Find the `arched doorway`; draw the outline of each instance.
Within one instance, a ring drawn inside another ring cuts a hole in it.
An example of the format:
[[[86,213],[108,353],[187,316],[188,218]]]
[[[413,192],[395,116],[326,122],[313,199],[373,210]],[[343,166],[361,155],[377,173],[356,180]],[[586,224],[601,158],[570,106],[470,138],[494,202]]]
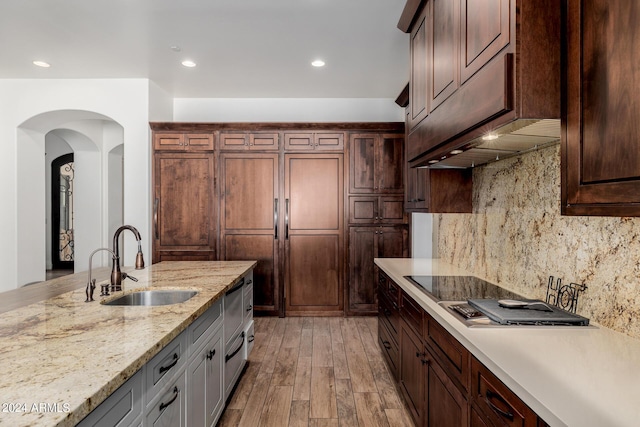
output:
[[[52,270],[68,270],[73,273],[74,265],[74,233],[73,220],[74,216],[73,212],[74,190],[74,153],[69,153],[56,158],[52,161],[51,170],[51,190],[52,246],[51,250],[52,256]]]

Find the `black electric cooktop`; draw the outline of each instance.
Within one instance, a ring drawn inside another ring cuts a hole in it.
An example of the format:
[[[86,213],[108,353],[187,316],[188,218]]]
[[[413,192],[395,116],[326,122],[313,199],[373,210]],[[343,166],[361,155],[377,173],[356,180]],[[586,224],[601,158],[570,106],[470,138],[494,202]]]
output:
[[[428,296],[437,301],[466,301],[470,299],[522,299],[521,296],[498,286],[473,276],[439,276],[413,275],[404,277],[413,283]]]

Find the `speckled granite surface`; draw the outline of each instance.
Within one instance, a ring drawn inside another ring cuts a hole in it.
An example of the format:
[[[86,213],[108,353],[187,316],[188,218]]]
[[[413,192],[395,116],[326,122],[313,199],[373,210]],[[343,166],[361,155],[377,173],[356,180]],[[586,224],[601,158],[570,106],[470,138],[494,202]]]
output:
[[[144,307],[107,306],[99,303],[99,285],[95,294],[97,302],[85,303],[84,288],[0,314],[0,397],[0,425],[14,426],[73,426],[129,378],[218,299],[256,264],[251,261],[212,262],[163,262],[132,273],[139,279],[139,283],[125,282],[125,292],[143,288],[173,288],[198,290],[198,294],[184,303],[166,306]],[[68,280],[86,279],[86,272],[70,276]]]
[[[585,283],[589,288],[580,298],[577,312],[599,324],[640,339],[640,218],[600,217],[569,217],[560,215],[560,146],[552,147],[476,168],[473,175],[473,214],[438,214],[433,220],[438,230],[438,255],[442,260],[456,264],[478,276],[532,298],[545,298],[548,276],[562,277],[563,282]]]

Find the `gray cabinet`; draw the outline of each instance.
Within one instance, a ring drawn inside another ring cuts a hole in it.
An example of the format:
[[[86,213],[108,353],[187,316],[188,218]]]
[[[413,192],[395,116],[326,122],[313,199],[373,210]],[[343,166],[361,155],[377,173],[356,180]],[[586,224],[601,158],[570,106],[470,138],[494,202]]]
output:
[[[211,427],[215,425],[224,409],[223,388],[223,371],[224,359],[222,331],[219,327],[207,335],[206,340],[198,350],[192,354],[187,371],[187,380],[189,395],[187,402],[187,425],[194,427]]]
[[[163,427],[167,426],[176,427],[181,427],[186,426],[186,403],[187,393],[185,369],[183,368],[179,374],[164,388],[160,391],[153,401],[151,401],[145,414],[145,425],[149,427]]]
[[[119,388],[102,404],[92,412],[77,425],[80,427],[115,427],[134,426],[141,425],[143,390],[143,371],[140,370]]]

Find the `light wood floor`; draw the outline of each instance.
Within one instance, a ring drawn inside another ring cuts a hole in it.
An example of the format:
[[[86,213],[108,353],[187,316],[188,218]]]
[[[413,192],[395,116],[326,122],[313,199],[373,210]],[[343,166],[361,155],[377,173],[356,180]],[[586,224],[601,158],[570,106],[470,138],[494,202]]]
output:
[[[372,427],[413,426],[391,377],[377,343],[377,317],[327,318],[294,317],[286,318],[261,318],[255,318],[255,346],[249,358],[249,363],[217,426],[248,426],[299,427],[349,426]]]

